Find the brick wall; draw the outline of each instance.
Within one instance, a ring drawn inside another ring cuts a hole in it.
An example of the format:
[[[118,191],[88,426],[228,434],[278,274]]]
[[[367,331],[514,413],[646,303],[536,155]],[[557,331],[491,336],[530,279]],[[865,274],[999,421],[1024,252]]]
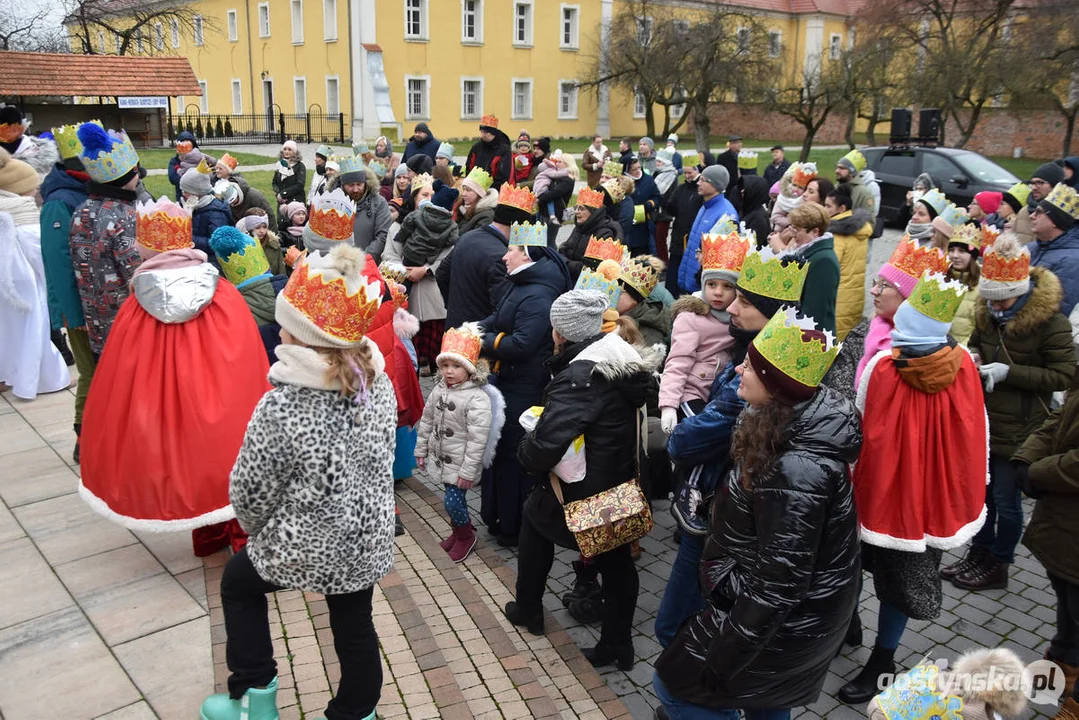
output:
[[[712,135],[738,134],[747,137],[765,137],[782,141],[792,146],[800,145],[805,136],[805,129],[794,120],[778,113],[762,110],[758,104],[717,103],[709,107]],[[832,114],[815,136],[815,144],[842,144],[844,140],[847,118],[844,114]],[[686,125],[691,129],[691,119]]]
[[[984,110],[974,134],[965,148],[987,155],[1012,156],[1014,148],[1022,148],[1024,156],[1035,158],[1056,158],[1061,156],[1063,138],[1066,130],[1063,116],[1058,112],[1050,110],[1013,111],[993,108]],[[946,124],[946,142],[952,144],[959,139],[959,131],[950,119]],[[1072,155],[1076,152],[1076,141],[1072,140]]]

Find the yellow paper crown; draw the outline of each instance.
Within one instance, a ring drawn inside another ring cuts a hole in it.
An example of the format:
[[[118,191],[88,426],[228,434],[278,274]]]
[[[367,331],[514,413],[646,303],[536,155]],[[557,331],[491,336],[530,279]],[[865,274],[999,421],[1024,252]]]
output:
[[[481,167],[474,167],[468,174],[465,179],[475,183],[481,188],[485,194],[489,190],[493,183],[493,179],[491,175]]]
[[[351,239],[353,235],[353,222],[355,211],[355,203],[345,194],[341,188],[336,188],[331,192],[317,196],[312,203],[311,213],[308,225],[309,230],[320,237],[335,242],[339,242]]]
[[[508,183],[504,183],[500,188],[498,204],[516,208],[531,214],[535,213],[537,204],[536,197],[529,188],[512,186]]]
[[[190,211],[164,197],[152,202],[141,202],[137,204],[136,229],[136,242],[143,247],[158,253],[194,247],[192,232],[192,216]]]
[[[987,250],[983,257],[981,275],[982,280],[993,282],[1008,283],[1022,282],[1030,277],[1030,255],[1026,247],[1022,246],[1014,235],[1008,234]]]
[[[751,246],[745,256],[737,284],[739,289],[772,299],[794,303],[799,302],[808,272],[809,264],[792,256],[779,257],[768,247],[760,249]]]
[[[625,193],[618,178],[616,176],[601,183],[602,188],[610,197],[613,204],[619,204],[625,197]]]
[[[350,292],[345,280],[339,277],[326,281],[319,267],[312,267],[312,262],[322,262],[306,256],[291,275],[281,294],[288,303],[323,332],[340,341],[347,343],[358,343],[364,336],[376,316],[381,300],[381,282],[361,283],[355,290]]]
[[[600,191],[596,191],[588,188],[584,188],[578,193],[577,204],[592,208],[599,208],[603,206],[604,194]]]
[[[443,338],[439,355],[436,361],[447,354],[459,356],[474,367],[478,361],[482,345],[483,333],[478,323],[464,323],[460,328],[452,328],[446,331]]]
[[[808,388],[818,387],[837,356],[841,346],[829,331],[819,329],[812,318],[800,316],[792,306],[779,309],[752,342],[758,353],[781,373]]]
[[[624,168],[621,162],[614,160],[609,160],[604,163],[602,170],[602,175],[612,178],[617,178],[624,174]]]
[[[202,174],[208,175],[212,173],[213,169],[207,162],[204,156],[198,164],[194,169],[196,171]]]
[[[230,254],[226,257],[218,256],[218,262],[226,278],[234,285],[238,287],[251,280],[268,273],[269,269],[268,261],[264,251],[253,237],[243,234],[250,241],[245,244],[240,252]]]
[[[413,194],[418,190],[425,187],[433,187],[434,178],[429,173],[424,173],[414,177],[412,181],[410,189]]]
[[[913,308],[925,316],[943,323],[951,323],[955,317],[967,288],[964,284],[948,279],[945,275],[930,273],[927,269],[906,301]]]
[[[853,167],[855,173],[860,173],[865,169],[867,164],[864,155],[857,149],[853,149],[845,155],[842,159],[848,161]]]
[[[83,148],[82,144],[77,135],[79,124],[73,124],[53,128],[52,130],[59,154],[62,160],[72,159],[78,157],[81,153]],[[101,121],[95,119],[87,122],[103,128]]]
[[[1063,183],[1058,183],[1045,198],[1045,201],[1064,212],[1074,220],[1079,219],[1079,193],[1075,188],[1068,186]]]
[[[917,242],[910,240],[909,235],[905,235],[894,251],[887,264],[912,278],[920,278],[924,272],[928,270],[933,273],[944,274],[948,266],[947,258],[940,249],[930,246],[922,247]]]
[[[701,157],[699,153],[695,152],[693,153],[683,154],[683,168],[688,167],[698,167],[701,163]]]
[[[625,255],[626,247],[614,238],[599,238],[592,236],[589,241],[584,253],[585,258],[596,260],[597,262],[609,259],[621,263]]]
[[[742,237],[735,232],[724,235],[703,234],[701,241],[701,252],[700,263],[701,271],[726,271],[738,275],[742,269],[746,255],[752,245],[748,237]]]
[[[1009,195],[1016,200],[1020,207],[1026,205],[1030,193],[1030,189],[1029,185],[1023,182],[1017,183],[1007,190],[1005,194]]]
[[[643,298],[648,298],[658,282],[659,276],[658,271],[648,260],[634,257],[624,263],[620,279],[623,285],[633,289]]]
[[[983,244],[983,230],[974,224],[965,223],[956,228],[952,236],[949,241],[949,246],[954,245],[965,245],[970,252],[980,251]]]
[[[758,155],[755,151],[743,150],[738,153],[737,165],[739,169],[744,170],[751,169],[755,170],[758,166]]]

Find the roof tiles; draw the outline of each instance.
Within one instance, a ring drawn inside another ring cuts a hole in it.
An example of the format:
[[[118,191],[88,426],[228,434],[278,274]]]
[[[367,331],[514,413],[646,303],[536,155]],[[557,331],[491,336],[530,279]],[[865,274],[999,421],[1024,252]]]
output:
[[[189,62],[185,57],[156,57],[64,54],[0,51],[0,95],[33,96],[157,96],[198,95],[202,92]]]

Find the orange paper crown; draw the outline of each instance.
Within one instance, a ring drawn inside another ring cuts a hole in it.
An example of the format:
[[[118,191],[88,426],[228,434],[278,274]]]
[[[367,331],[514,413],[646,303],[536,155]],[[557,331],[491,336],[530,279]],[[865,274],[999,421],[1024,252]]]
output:
[[[994,226],[986,224],[981,226],[981,249],[983,253],[994,244],[1000,234],[1000,230]]]
[[[478,326],[474,323],[468,323],[458,328],[453,328],[446,331],[443,337],[440,354],[452,353],[460,356],[474,366],[478,362],[482,344],[482,336],[479,332]]]
[[[282,292],[289,304],[325,333],[339,340],[350,343],[357,343],[363,338],[376,315],[380,304],[379,293],[369,285],[360,285],[355,292],[349,293],[345,281],[339,277],[327,282],[321,274],[310,270],[309,262],[305,259],[293,273]],[[374,287],[379,287],[380,283],[375,283]]]
[[[1008,258],[991,250],[983,255],[981,275],[982,279],[1004,283],[1011,283],[1022,282],[1030,277],[1030,255],[1026,252],[1020,252],[1017,257]]]
[[[802,188],[806,188],[810,182],[817,177],[817,169],[815,164],[811,163],[799,163],[795,169],[792,176],[792,183],[797,186]]]
[[[192,151],[194,146],[192,141],[186,140],[182,140],[176,142],[176,150],[178,154],[183,155],[188,153]]]
[[[618,263],[621,263],[624,256],[626,248],[616,238],[599,238],[592,236],[589,241],[584,253],[584,257],[594,259],[599,261],[608,260],[613,260]]]
[[[529,188],[521,187],[516,187],[506,183],[501,186],[498,200],[498,204],[520,209],[531,214],[535,212],[537,201],[535,196]]]
[[[480,124],[481,127],[486,127],[484,126],[498,129],[499,121],[498,117],[492,114],[485,114],[481,117]]]
[[[309,229],[317,235],[327,240],[339,242],[353,238],[353,222],[355,210],[355,204],[340,188],[336,188],[333,192],[321,194],[313,203],[309,223]]]
[[[592,208],[599,208],[603,206],[604,194],[600,191],[596,191],[588,188],[584,188],[578,193],[577,204]]]
[[[701,241],[701,249],[700,266],[702,271],[712,271],[723,270],[732,272],[736,275],[740,273],[746,254],[750,248],[750,241],[748,237],[742,238],[736,231],[723,235],[703,234]]]
[[[192,217],[190,211],[163,197],[154,202],[146,202],[137,204],[136,240],[139,245],[158,253],[194,247],[192,232]]]
[[[235,170],[238,164],[238,160],[230,155],[230,154],[226,153],[222,155],[219,161],[224,164],[230,168],[230,170]]]
[[[913,278],[920,278],[925,271],[938,274],[945,274],[948,268],[948,260],[942,251],[932,246],[921,247],[917,243],[910,240],[909,235],[904,237],[887,263],[894,268]]]

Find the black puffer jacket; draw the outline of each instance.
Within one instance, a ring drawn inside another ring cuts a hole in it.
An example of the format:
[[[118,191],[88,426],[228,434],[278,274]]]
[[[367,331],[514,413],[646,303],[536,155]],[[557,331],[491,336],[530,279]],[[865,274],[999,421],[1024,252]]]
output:
[[[467,157],[466,164],[466,172],[471,172],[474,168],[478,167],[488,172],[493,177],[492,187],[496,190],[500,189],[501,185],[509,179],[512,162],[512,151],[509,139],[501,130],[494,129],[494,139],[490,142],[486,142],[481,139],[473,145]]]
[[[763,178],[751,175],[740,178],[738,183],[741,188],[740,202],[737,208],[746,227],[755,232],[758,246],[762,247],[766,244],[771,227],[769,214],[766,206],[769,199],[769,186]]]
[[[670,256],[683,256],[690,230],[703,203],[703,198],[699,195],[697,181],[687,181],[676,187],[664,207],[665,211],[674,218],[671,231],[670,246]],[[675,271],[675,279],[678,271]]]
[[[583,267],[584,255],[590,240],[593,236],[600,239],[611,238],[622,240],[622,228],[620,223],[608,216],[606,208],[602,207],[593,210],[590,217],[583,224],[574,226],[569,237],[559,248],[559,252],[566,261],[571,275],[572,281],[575,285]]]
[[[498,229],[488,224],[460,236],[454,250],[444,258],[435,272],[436,281],[445,303],[447,313],[445,322],[447,328],[459,327],[463,322],[478,321],[492,314],[511,286],[505,266],[501,259],[508,248],[508,240]]]
[[[857,459],[863,438],[857,413],[852,403],[826,387],[802,405],[787,429],[774,471],[747,492],[733,470],[713,504],[711,527],[700,565],[701,586],[708,603],[703,611],[687,622],[658,660],[655,668],[665,686],[680,700],[716,708],[778,709],[809,705],[819,696],[829,665],[841,643],[857,601],[860,564],[857,520],[847,465]]]

